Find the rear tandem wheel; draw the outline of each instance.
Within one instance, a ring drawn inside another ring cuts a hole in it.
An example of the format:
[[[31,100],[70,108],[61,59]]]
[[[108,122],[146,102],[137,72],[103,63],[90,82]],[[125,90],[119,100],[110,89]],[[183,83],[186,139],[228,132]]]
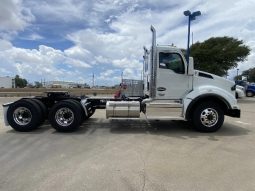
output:
[[[75,130],[79,127],[82,122],[83,116],[84,111],[82,110],[81,106],[79,106],[75,100],[62,100],[64,101],[60,101],[54,105],[51,109],[49,113],[49,121],[53,128],[54,128],[58,131],[65,132],[70,132]]]
[[[33,130],[38,127],[41,123],[43,119],[43,115],[41,110],[38,104],[32,100],[28,99],[22,99],[20,100],[15,102],[9,106],[7,113],[7,118],[8,122],[13,129],[17,131],[24,132],[30,131]]]

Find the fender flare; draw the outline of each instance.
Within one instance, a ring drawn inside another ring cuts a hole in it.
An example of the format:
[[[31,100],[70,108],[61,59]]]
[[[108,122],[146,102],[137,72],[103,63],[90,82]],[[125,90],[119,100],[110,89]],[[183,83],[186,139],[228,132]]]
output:
[[[188,106],[185,113],[185,119],[189,120],[190,118],[191,120],[191,112],[194,107],[201,101],[213,100],[217,102],[218,103],[220,103],[220,105],[223,109],[225,114],[227,110],[231,108],[231,106],[229,102],[224,98],[223,97],[213,93],[206,93],[208,94],[204,94],[199,96],[192,100],[190,104]]]

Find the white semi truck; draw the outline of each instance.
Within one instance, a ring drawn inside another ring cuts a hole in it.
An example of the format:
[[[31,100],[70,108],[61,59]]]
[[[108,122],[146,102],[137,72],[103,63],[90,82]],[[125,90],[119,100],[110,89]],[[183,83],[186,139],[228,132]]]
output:
[[[66,92],[47,92],[47,96],[39,96],[32,98],[22,98],[17,101],[3,105],[5,124],[10,126],[17,131],[29,131],[33,130],[42,124],[46,118],[57,131],[73,131],[79,127],[83,121],[87,119],[93,115],[96,109],[106,109],[106,118],[139,118],[144,114],[147,119],[158,119],[191,121],[191,124],[196,130],[204,132],[213,132],[218,130],[223,124],[225,115],[240,118],[240,112],[235,95],[235,84],[227,79],[208,73],[202,71],[194,70],[193,58],[189,57],[189,65],[187,62],[181,50],[171,46],[161,46],[156,44],[156,30],[151,26],[152,36],[152,45],[150,49],[144,48],[144,84],[143,89],[144,95],[137,97],[127,97],[123,99],[105,98],[73,97]]]

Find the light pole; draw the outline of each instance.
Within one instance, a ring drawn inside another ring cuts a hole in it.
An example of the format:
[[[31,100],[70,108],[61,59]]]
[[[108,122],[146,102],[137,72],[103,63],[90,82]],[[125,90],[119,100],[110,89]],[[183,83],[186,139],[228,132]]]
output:
[[[196,19],[196,17],[201,15],[201,12],[200,11],[196,11],[192,13],[188,10],[186,11],[184,11],[184,15],[187,16],[188,16],[188,38],[187,49],[187,53],[186,58],[188,65],[189,63],[190,46],[189,48],[190,41],[190,27],[191,21]]]
[[[239,69],[237,67],[237,75],[236,80],[238,80],[238,75]]]
[[[92,78],[92,88],[94,88],[95,84],[95,80],[94,73],[93,71]]]

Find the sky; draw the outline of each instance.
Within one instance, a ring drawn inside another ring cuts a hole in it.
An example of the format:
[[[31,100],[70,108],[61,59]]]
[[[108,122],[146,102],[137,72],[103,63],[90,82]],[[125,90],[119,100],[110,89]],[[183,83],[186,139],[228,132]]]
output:
[[[177,1],[169,0],[56,0],[0,0],[0,76],[12,76],[19,75],[31,82],[44,80],[48,81],[57,80],[72,81],[92,85],[92,77],[94,72],[96,85],[112,85],[120,83],[122,73],[124,78],[141,79],[143,49],[144,45],[149,47],[151,43],[151,37],[150,26],[153,25],[157,31],[157,44],[173,44],[180,48],[187,48],[187,17],[183,16],[183,11],[188,10],[195,11],[200,10],[202,15],[192,22],[191,30],[193,34],[194,42],[201,42],[211,37],[230,36],[244,41],[251,49],[251,53],[246,61],[238,64],[239,72],[255,66],[255,0],[181,0]],[[236,68],[229,71],[229,79],[236,74]]]

